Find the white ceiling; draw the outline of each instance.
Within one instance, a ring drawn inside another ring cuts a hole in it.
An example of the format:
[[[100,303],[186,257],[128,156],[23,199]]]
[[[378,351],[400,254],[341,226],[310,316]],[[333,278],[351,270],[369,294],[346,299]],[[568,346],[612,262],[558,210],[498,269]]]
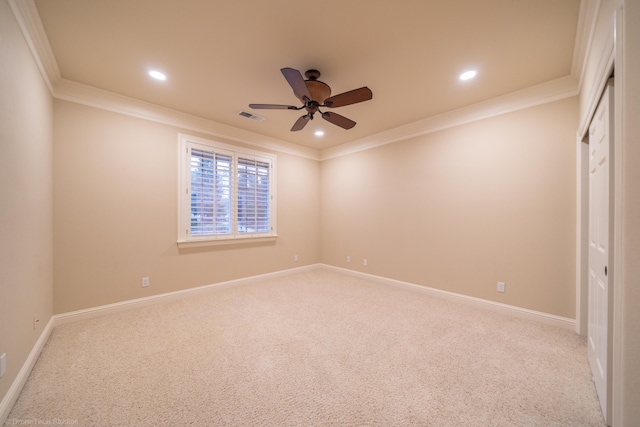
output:
[[[288,0],[246,0],[240,1],[180,0],[34,0],[62,78],[277,139],[320,150],[360,139],[442,113],[571,75],[581,0],[325,0],[319,3]],[[367,85],[373,92],[373,100],[332,110],[359,123],[352,130],[344,130],[316,117],[304,130],[295,133],[288,130],[303,112],[284,110],[249,110],[248,103],[299,104],[279,69],[288,66],[304,72],[312,67],[320,70],[333,95]],[[163,83],[148,78],[148,69],[162,70],[169,78]],[[267,118],[261,123],[236,115],[243,109]],[[458,81],[459,73],[475,68],[479,75],[471,81]],[[320,139],[312,131],[321,128],[327,133]]]

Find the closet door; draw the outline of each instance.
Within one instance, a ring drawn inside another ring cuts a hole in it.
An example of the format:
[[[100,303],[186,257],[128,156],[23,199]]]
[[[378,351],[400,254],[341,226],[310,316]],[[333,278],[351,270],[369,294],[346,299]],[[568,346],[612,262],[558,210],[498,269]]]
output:
[[[611,402],[612,310],[613,297],[611,264],[612,213],[612,201],[613,135],[613,83],[610,79],[596,111],[589,130],[589,252],[588,297],[589,301],[588,322],[588,357],[605,420],[610,425]]]

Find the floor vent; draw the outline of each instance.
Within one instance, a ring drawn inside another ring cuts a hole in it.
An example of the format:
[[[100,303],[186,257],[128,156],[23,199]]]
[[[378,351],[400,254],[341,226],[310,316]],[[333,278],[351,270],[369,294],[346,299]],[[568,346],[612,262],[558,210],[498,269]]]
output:
[[[265,119],[264,117],[252,114],[252,113],[245,111],[241,111],[237,114],[246,118],[260,122],[264,121]]]

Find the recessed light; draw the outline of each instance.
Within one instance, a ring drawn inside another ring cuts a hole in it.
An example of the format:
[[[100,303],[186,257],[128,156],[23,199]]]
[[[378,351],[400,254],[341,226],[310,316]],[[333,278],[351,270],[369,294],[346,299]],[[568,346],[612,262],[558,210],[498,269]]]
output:
[[[324,135],[324,132],[320,130],[316,131],[315,130],[315,135],[319,137]]]
[[[157,80],[162,80],[163,82],[167,78],[165,74],[159,71],[155,70],[150,70],[149,73],[149,75],[153,78]]]
[[[475,77],[477,73],[475,70],[470,70],[461,74],[459,77],[460,80],[467,80],[471,79]]]

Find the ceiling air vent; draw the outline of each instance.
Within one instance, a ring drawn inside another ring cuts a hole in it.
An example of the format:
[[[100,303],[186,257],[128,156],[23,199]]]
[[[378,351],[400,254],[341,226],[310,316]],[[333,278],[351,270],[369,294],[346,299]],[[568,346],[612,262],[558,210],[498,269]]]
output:
[[[252,113],[245,111],[242,111],[238,112],[238,116],[239,115],[246,118],[260,122],[264,121],[265,119],[264,117],[252,114]]]

